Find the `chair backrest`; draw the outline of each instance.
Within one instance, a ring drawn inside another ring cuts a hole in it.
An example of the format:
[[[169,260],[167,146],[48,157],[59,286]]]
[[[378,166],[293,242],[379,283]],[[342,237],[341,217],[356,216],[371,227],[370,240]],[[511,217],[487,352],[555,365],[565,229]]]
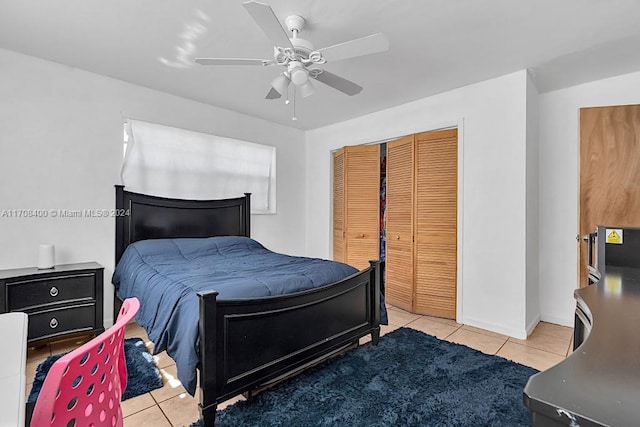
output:
[[[50,368],[37,399],[30,425],[34,427],[57,426],[69,427],[100,426],[123,426],[123,420],[120,401],[127,382],[127,372],[123,345],[126,325],[138,312],[139,302],[135,297],[124,301],[116,322],[112,327],[75,350],[61,357]]]

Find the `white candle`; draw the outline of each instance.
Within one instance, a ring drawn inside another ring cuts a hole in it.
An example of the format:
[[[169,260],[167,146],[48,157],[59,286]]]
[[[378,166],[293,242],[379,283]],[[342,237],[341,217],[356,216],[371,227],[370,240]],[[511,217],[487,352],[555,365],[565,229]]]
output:
[[[37,269],[49,269],[54,267],[55,263],[55,248],[53,244],[40,244],[38,250],[38,256]]]

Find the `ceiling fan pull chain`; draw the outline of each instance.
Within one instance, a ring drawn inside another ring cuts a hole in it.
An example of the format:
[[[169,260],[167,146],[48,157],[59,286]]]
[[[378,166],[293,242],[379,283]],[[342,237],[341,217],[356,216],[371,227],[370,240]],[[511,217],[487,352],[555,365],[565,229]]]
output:
[[[293,121],[297,121],[296,110],[296,88],[294,84],[293,91],[293,115],[292,119]]]

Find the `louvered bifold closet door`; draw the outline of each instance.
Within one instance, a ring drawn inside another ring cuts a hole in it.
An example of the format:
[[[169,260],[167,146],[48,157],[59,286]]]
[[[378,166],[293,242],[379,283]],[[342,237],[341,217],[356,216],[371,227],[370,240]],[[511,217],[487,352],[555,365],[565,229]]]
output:
[[[344,169],[345,163],[345,156],[344,149],[340,149],[334,153],[333,158],[333,260],[342,262],[346,262],[345,255],[345,237],[344,232],[345,216],[344,211],[345,187],[344,189],[345,173]]]
[[[387,248],[385,264],[386,264],[385,299],[389,304],[409,311],[413,310],[414,285],[413,254],[413,205],[414,183],[414,136],[412,135],[387,143],[386,207],[386,226]]]
[[[368,268],[370,260],[378,260],[379,256],[380,239],[379,235],[380,175],[380,146],[376,144],[345,147],[345,173],[344,177],[345,199],[345,227],[346,243],[345,247],[346,255],[346,263],[360,269]]]
[[[414,305],[416,313],[456,319],[457,256],[457,129],[416,134],[416,174],[415,223],[416,291]]]

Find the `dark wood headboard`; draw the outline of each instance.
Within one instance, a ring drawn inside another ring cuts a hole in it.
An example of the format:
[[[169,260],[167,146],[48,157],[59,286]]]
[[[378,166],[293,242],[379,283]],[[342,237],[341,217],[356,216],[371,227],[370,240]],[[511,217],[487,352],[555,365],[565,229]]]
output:
[[[245,193],[244,197],[219,200],[183,200],[152,196],[126,191],[122,185],[116,185],[116,240],[115,259],[117,264],[126,248],[129,244],[140,240],[158,238],[196,238],[228,235],[245,236],[250,237],[250,193]]]

